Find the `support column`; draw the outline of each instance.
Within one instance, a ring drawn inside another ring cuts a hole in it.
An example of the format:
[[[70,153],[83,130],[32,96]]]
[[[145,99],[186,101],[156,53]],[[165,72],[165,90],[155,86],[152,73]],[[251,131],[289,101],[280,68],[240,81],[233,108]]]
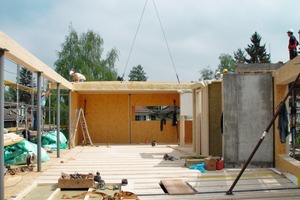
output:
[[[132,131],[131,133],[132,129],[131,125],[132,123],[132,113],[131,98],[131,94],[129,94],[128,97],[128,131],[129,143],[132,143]]]
[[[60,86],[59,88],[60,84],[61,83],[57,83],[57,115],[56,117],[57,127],[56,131],[57,129],[57,158],[61,157],[60,156]]]
[[[71,124],[71,98],[72,100],[71,95],[71,90],[69,90],[68,99],[69,99],[68,104],[68,120],[69,118],[68,123],[68,148],[71,149],[71,130],[72,132],[71,127],[72,129]]]
[[[41,105],[41,72],[37,72],[37,106],[36,104],[37,116],[36,118],[37,122],[37,171],[40,172],[41,170],[41,116],[42,118],[41,112],[42,114]]]
[[[4,55],[5,49],[1,49],[0,47],[0,200],[4,200],[4,157]]]
[[[180,116],[180,146],[184,146],[185,144],[185,116]]]
[[[18,132],[19,124],[19,99],[20,99],[19,95],[19,91],[20,77],[20,66],[21,65],[17,64],[17,91],[16,98],[17,102],[16,107],[16,132]]]

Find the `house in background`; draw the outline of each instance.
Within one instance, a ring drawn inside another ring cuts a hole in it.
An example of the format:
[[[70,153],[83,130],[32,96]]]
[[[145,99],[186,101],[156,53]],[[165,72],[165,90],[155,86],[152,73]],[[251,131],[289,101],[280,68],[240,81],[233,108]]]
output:
[[[145,106],[136,106],[135,109],[135,121],[147,121],[156,120],[156,116],[151,115],[153,112]]]

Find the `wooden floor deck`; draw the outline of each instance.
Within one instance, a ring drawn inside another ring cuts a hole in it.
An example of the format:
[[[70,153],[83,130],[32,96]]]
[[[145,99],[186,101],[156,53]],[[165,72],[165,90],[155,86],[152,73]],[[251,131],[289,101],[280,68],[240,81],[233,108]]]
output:
[[[153,200],[206,199],[285,199],[300,199],[300,189],[293,183],[285,177],[275,173],[271,169],[263,168],[247,169],[236,186],[233,191],[234,195],[226,195],[225,193],[230,187],[240,170],[241,169],[226,169],[215,171],[206,171],[204,174],[197,170],[190,170],[184,166],[184,160],[167,161],[163,160],[164,153],[179,158],[183,156],[189,155],[189,148],[179,148],[176,146],[158,145],[154,147],[147,145],[124,145],[85,147],[78,146],[62,156],[59,162],[55,163],[52,167],[44,171],[36,180],[36,184],[49,183],[56,183],[61,175],[61,172],[70,173],[95,173],[99,171],[103,180],[107,183],[119,183],[123,179],[128,179],[128,189],[138,195],[141,200]],[[170,195],[165,193],[161,188],[159,184],[161,180],[170,180],[173,179],[180,179],[190,184],[197,192],[192,195]]]

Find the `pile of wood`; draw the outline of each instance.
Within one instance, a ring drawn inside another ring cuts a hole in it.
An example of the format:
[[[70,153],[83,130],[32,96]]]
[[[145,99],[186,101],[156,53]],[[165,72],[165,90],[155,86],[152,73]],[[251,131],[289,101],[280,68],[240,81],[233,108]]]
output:
[[[18,143],[24,140],[24,138],[23,137],[18,135],[14,133],[8,133],[4,134],[4,146],[6,146]]]

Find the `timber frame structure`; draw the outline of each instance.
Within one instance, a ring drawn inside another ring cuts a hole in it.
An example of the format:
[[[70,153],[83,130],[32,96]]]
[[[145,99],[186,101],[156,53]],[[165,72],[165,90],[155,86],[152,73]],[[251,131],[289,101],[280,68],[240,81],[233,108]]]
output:
[[[86,101],[90,107],[86,111],[88,121],[89,119],[89,113],[100,106],[103,108],[97,110],[97,115],[90,115],[91,119],[96,118],[95,123],[89,126],[94,126],[95,130],[99,127],[99,123],[110,124],[109,134],[117,135],[121,133],[120,138],[115,138],[123,143],[127,142],[131,143],[143,141],[144,140],[137,131],[141,128],[140,124],[132,121],[132,106],[157,105],[173,106],[173,100],[176,100],[176,105],[180,105],[180,93],[183,91],[191,91],[196,89],[193,83],[147,83],[125,82],[102,82],[96,83],[92,82],[76,83],[72,84],[21,46],[2,32],[0,32],[0,87],[4,88],[4,57],[5,57],[33,72],[37,73],[37,95],[41,96],[41,76],[51,82],[52,89],[56,89],[58,98],[60,97],[60,89],[65,89],[70,91],[69,99],[71,103],[69,109],[70,114],[69,127],[72,127],[71,121],[77,109],[85,106]],[[300,70],[300,55],[284,65],[273,73],[274,81],[274,108],[279,104],[281,99],[285,96],[288,86],[296,77]],[[300,184],[300,162],[292,158],[287,155],[287,146],[280,143],[278,130],[274,128],[275,140],[274,148],[275,156],[275,167],[280,171],[292,174],[298,178],[298,187]],[[199,137],[195,131],[196,127],[192,127],[191,122],[184,124],[181,119],[180,126],[183,133],[182,127],[189,127],[192,133],[194,149],[199,149],[198,144],[194,141]],[[4,99],[4,91],[1,89],[0,100],[0,131],[3,132],[4,128],[4,119],[3,115]],[[4,196],[4,175],[0,172],[0,194]],[[166,142],[172,141],[177,142],[168,132],[164,136],[161,141]],[[3,134],[0,134],[0,155],[4,155]],[[111,112],[114,108],[112,116],[116,118],[107,120],[105,116],[100,114],[104,110],[106,114]],[[39,125],[42,123],[38,122],[38,146],[40,147],[41,132]],[[38,152],[38,164],[37,169],[41,172],[40,156],[40,152]],[[60,122],[59,114],[57,115],[57,132],[59,132]],[[193,113],[197,113],[195,111],[197,101],[192,101]],[[144,131],[151,130],[158,125],[149,125]],[[120,124],[115,126],[115,119],[127,119],[118,121]],[[97,142],[112,142],[110,141],[101,141],[103,134]],[[59,101],[56,113],[60,113]],[[0,171],[4,171],[4,166],[0,164]],[[1,156],[0,163],[4,163],[4,157]],[[112,107],[112,105],[124,105],[121,107]],[[38,113],[38,118],[40,118],[41,111],[39,108]],[[37,105],[40,109],[40,101],[38,98]],[[278,121],[277,119],[274,126],[277,127]],[[91,133],[92,137],[98,133]],[[57,157],[61,156],[57,150]],[[111,130],[112,127],[118,127],[114,130]],[[150,141],[156,137],[149,138]],[[110,100],[112,104],[107,104]],[[181,140],[179,144],[184,144]]]

